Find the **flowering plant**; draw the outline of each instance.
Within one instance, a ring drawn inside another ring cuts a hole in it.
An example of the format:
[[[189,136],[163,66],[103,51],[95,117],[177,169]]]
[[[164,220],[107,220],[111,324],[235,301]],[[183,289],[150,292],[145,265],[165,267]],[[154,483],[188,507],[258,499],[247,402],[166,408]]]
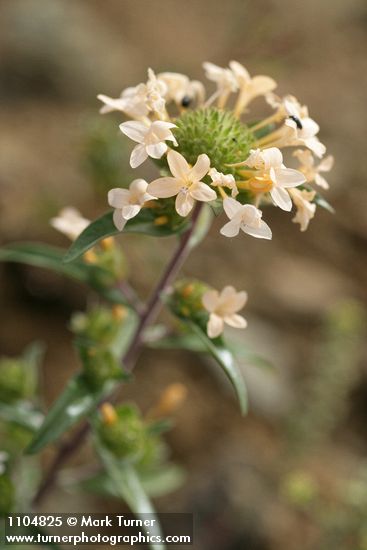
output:
[[[185,387],[175,383],[164,391],[158,404],[144,416],[135,406],[125,403],[114,406],[119,397],[117,389],[128,382],[142,347],[176,346],[211,355],[227,375],[235,390],[243,413],[247,410],[246,388],[232,350],[223,337],[225,324],[243,330],[248,324],[240,312],[247,302],[247,293],[226,285],[221,292],[198,280],[175,280],[190,251],[199,244],[210,228],[214,217],[224,213],[225,220],[219,234],[227,238],[237,237],[241,232],[252,237],[270,240],[273,233],[263,217],[263,210],[271,204],[287,212],[295,208],[293,220],[305,232],[318,207],[331,208],[318,191],[329,187],[322,173],[330,170],[334,161],[331,156],[315,161],[325,155],[325,146],[318,140],[319,125],[308,116],[308,109],[291,96],[279,97],[274,93],[276,82],[268,76],[251,76],[240,63],[232,61],[226,69],[204,62],[205,77],[216,85],[208,98],[203,84],[178,73],[155,73],[149,68],[147,82],[124,90],[118,99],[99,94],[103,113],[118,111],[127,119],[120,124],[120,131],[135,144],[131,152],[130,165],[135,170],[150,158],[157,165],[157,177],[150,182],[138,177],[127,185],[109,190],[107,200],[112,209],[92,223],[73,208],[65,208],[50,223],[74,242],[67,252],[52,247],[29,243],[9,245],[1,251],[0,258],[49,268],[86,284],[105,301],[72,317],[71,326],[82,368],[69,382],[49,412],[43,416],[35,398],[22,393],[25,379],[12,371],[1,377],[8,367],[0,364],[0,400],[8,404],[0,408],[0,417],[28,429],[26,453],[33,454],[56,442],[72,427],[88,417],[59,450],[44,479],[30,497],[36,505],[52,486],[60,467],[91,431],[102,468],[104,484],[99,476],[98,487],[124,500],[137,514],[153,510],[143,483],[144,476],[175,471],[167,483],[167,490],[174,488],[181,478],[181,472],[166,462],[161,432],[167,428],[167,420],[185,397]],[[138,233],[155,237],[178,236],[178,246],[146,304],[142,303],[127,279],[125,253],[114,238],[121,233]],[[249,114],[249,105],[261,96],[274,112],[264,119],[254,121]],[[154,324],[163,305],[167,306],[178,321],[173,330]],[[283,152],[289,149],[299,164],[294,168],[284,165]],[[11,450],[8,465],[0,474],[11,483]],[[10,498],[4,501],[3,510],[9,510],[13,505]]]

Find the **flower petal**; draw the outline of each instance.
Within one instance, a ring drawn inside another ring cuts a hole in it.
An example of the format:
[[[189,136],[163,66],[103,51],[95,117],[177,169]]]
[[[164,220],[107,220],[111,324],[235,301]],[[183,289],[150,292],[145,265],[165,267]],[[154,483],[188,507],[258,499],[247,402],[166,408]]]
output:
[[[185,158],[179,153],[175,151],[170,150],[167,155],[167,159],[170,170],[173,176],[179,179],[185,180],[190,170],[190,167]]]
[[[225,212],[229,219],[231,219],[242,210],[242,206],[239,202],[232,198],[228,197],[223,200],[223,207]]]
[[[303,173],[299,171],[294,169],[284,168],[276,168],[275,170],[276,182],[278,186],[286,188],[289,187],[295,187],[304,183],[306,179]]]
[[[147,153],[144,145],[140,144],[136,146],[135,146],[131,154],[130,159],[130,167],[135,168],[139,166],[148,158],[148,154]]]
[[[283,156],[279,148],[273,147],[271,147],[261,151],[260,156],[261,156],[264,163],[264,168],[268,170],[272,167],[276,168],[281,166],[283,161]]]
[[[183,217],[186,217],[191,211],[194,205],[195,201],[193,197],[188,193],[186,191],[182,191],[177,194],[177,195],[175,203],[176,210],[179,215]]]
[[[127,220],[123,218],[121,209],[116,209],[113,214],[113,220],[116,227],[119,231],[122,231],[127,221]]]
[[[262,221],[260,223],[260,227],[251,227],[245,224],[241,226],[241,229],[246,233],[251,236],[256,237],[254,238],[272,239],[272,232],[270,228],[266,222]]]
[[[216,192],[206,184],[202,182],[198,182],[191,185],[189,191],[192,197],[197,200],[206,202],[216,200],[217,196]]]
[[[322,160],[318,166],[318,171],[325,172],[327,172],[331,170],[334,164],[334,157],[331,155],[329,155],[329,156]]]
[[[242,309],[246,303],[248,298],[247,292],[243,291],[237,292],[233,286],[227,285],[222,291],[220,295],[218,308],[219,307],[221,312],[226,315],[230,315]]]
[[[190,181],[194,182],[198,182],[208,173],[210,166],[210,161],[209,157],[205,154],[200,154],[202,155],[199,155],[195,164],[192,169],[191,168],[189,179],[190,177]]]
[[[270,194],[275,205],[286,211],[291,211],[292,207],[292,202],[290,197],[288,193],[285,189],[276,187],[274,187],[270,192]]]
[[[128,204],[130,193],[128,189],[116,188],[112,189],[108,192],[108,203],[111,207],[116,208],[121,208],[127,204]]]
[[[139,195],[144,194],[147,190],[148,184],[144,179],[140,178],[139,178],[132,181],[129,187],[129,190],[135,195]]]
[[[231,221],[227,223],[220,229],[220,233],[225,236],[230,238],[233,237],[237,236],[239,233],[240,228],[240,224],[241,223],[236,220],[231,220]]]
[[[150,129],[142,122],[138,121],[128,121],[123,123],[119,127],[122,133],[123,133],[131,139],[139,143],[143,143],[145,136]]]
[[[139,205],[127,205],[122,208],[122,215],[125,220],[128,220],[134,217],[140,212],[141,208],[141,206]]]
[[[316,175],[315,173],[315,178],[314,180],[316,184],[324,189],[329,189],[329,185],[327,181],[324,177],[317,173]]]
[[[218,304],[219,294],[217,290],[209,290],[204,293],[204,294],[202,298],[202,302],[204,307],[207,311],[212,312],[214,311]]]
[[[166,198],[174,196],[178,194],[182,188],[182,182],[176,178],[170,177],[163,177],[155,180],[149,184],[147,189],[148,193],[158,198]]]
[[[163,142],[159,142],[159,143],[147,145],[146,150],[149,156],[156,159],[160,159],[167,150],[167,145]]]
[[[214,313],[211,313],[209,319],[207,326],[207,333],[210,339],[211,338],[215,338],[219,336],[223,331],[224,325],[223,319]]]
[[[240,315],[236,314],[232,314],[232,315],[224,317],[224,322],[230,326],[236,328],[246,328],[247,326],[247,322],[245,318]]]

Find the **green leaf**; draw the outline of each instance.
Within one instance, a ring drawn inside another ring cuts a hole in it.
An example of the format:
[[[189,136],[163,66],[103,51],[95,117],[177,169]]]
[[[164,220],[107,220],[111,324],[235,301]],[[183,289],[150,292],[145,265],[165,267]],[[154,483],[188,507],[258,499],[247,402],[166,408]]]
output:
[[[139,476],[141,484],[146,493],[152,498],[156,498],[174,491],[181,486],[185,478],[185,473],[183,469],[176,465],[172,464],[168,464],[162,468],[139,472]],[[93,476],[80,482],[79,486],[84,490],[103,496],[107,496],[117,498],[122,498],[112,478],[105,472],[101,472]],[[65,484],[68,487],[75,488],[75,481],[71,472]]]
[[[108,381],[98,392],[92,392],[90,388],[86,383],[82,374],[78,374],[70,380],[62,393],[56,401],[47,415],[43,423],[26,450],[26,454],[33,454],[39,452],[47,445],[56,441],[59,437],[76,423],[96,408],[99,402],[103,397],[111,392],[117,383],[117,381]],[[120,376],[123,377],[122,371]]]
[[[321,194],[317,193],[316,194],[313,200],[314,204],[315,203],[322,208],[323,208],[333,214],[335,213],[335,210],[330,204]]]
[[[45,345],[42,343],[37,341],[32,343],[28,346],[24,350],[22,355],[25,362],[28,366],[38,369],[40,367],[45,351]]]
[[[163,468],[146,471],[139,473],[141,484],[148,495],[153,498],[163,496],[176,490],[184,483],[186,475],[183,469],[176,465],[172,464],[166,464]]]
[[[183,332],[179,334],[172,334],[155,339],[154,338],[150,339],[150,335],[148,330],[148,337],[143,343],[148,347],[154,349],[183,349],[198,353],[208,353],[208,349],[203,340],[193,333]],[[254,366],[273,371],[275,368],[273,363],[268,359],[250,350],[245,348],[243,342],[229,336],[226,340],[227,347],[238,359],[242,359]],[[154,329],[150,332],[154,337]],[[158,324],[156,328],[160,328]]]
[[[60,248],[37,243],[27,242],[8,245],[0,249],[0,261],[4,261],[22,263],[41,268],[49,269],[61,275],[66,276],[82,283],[88,284],[109,301],[126,305],[126,300],[121,292],[117,289],[104,287],[100,282],[104,278],[109,275],[105,270],[98,266],[86,263],[80,260],[71,264],[67,264],[63,263],[65,251]]]
[[[238,398],[242,414],[246,414],[248,407],[247,392],[244,380],[232,353],[228,348],[226,348],[221,338],[210,339],[201,327],[192,321],[186,321],[193,331],[203,343],[207,350],[222,368],[234,387]]]
[[[97,451],[109,477],[115,486],[116,495],[125,502],[136,516],[145,519],[144,514],[150,514],[155,515],[156,513],[134,467],[129,463],[119,460],[107,449],[101,443],[96,437],[96,445]],[[162,537],[161,531],[157,517],[154,525],[149,527],[150,536],[158,536]],[[166,546],[162,544],[150,544],[151,550],[163,550]]]
[[[96,244],[101,240],[107,237],[117,235],[121,233],[115,226],[113,222],[113,212],[110,211],[91,223],[79,236],[73,243],[64,257],[64,261],[66,264],[75,260]],[[154,225],[155,215],[152,208],[143,208],[137,216],[128,221],[124,228],[122,233],[139,233],[159,237],[165,237],[182,232],[187,225],[188,221],[184,219],[179,224],[172,228],[167,225]]]
[[[207,353],[208,350],[205,344],[197,335],[191,332],[186,332],[179,334],[172,334],[156,340],[147,340],[144,342],[147,347],[155,349],[183,349],[191,351],[198,353]]]
[[[0,403],[0,419],[5,420],[3,421],[14,423],[30,430],[35,431],[40,428],[44,417],[42,413],[34,409],[29,402],[20,401],[20,402],[10,404]]]

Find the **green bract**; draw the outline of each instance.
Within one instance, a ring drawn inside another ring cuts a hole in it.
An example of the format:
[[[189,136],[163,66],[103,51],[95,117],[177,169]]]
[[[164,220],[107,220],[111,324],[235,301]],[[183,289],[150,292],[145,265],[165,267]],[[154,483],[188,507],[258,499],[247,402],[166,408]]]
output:
[[[101,420],[97,428],[100,439],[107,448],[116,456],[120,458],[124,458],[135,461],[141,457],[144,451],[147,433],[145,425],[138,410],[133,405],[123,405],[116,408],[116,418],[114,422],[110,423],[106,423]]]
[[[219,172],[236,174],[236,169],[227,165],[241,162],[247,158],[254,142],[254,136],[250,129],[238,119],[229,111],[225,111],[214,108],[208,108],[194,111],[188,111],[175,121],[177,127],[173,131],[179,145],[177,149],[190,164],[195,164],[197,157],[201,154],[207,154],[211,162],[211,166],[216,168]]]
[[[0,402],[9,403],[19,399],[24,399],[31,396],[34,391],[34,384],[35,382],[32,376],[27,375],[27,365],[20,359],[4,359],[0,361]]]
[[[208,313],[204,308],[202,301],[203,294],[209,289],[209,286],[199,280],[191,279],[183,279],[176,282],[174,286],[173,291],[169,299],[169,305],[173,312],[180,317],[198,321],[202,321],[206,322],[208,318]]]

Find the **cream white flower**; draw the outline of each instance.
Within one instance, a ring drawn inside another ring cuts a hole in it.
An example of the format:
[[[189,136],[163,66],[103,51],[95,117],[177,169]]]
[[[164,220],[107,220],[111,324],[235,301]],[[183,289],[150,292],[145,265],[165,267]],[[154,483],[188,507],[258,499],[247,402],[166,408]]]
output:
[[[288,95],[281,98],[273,94],[267,94],[266,98],[269,104],[278,110],[276,118],[286,118],[283,126],[271,134],[274,138],[272,144],[279,147],[294,146],[304,146],[311,150],[316,156],[320,158],[325,154],[326,149],[316,136],[319,131],[319,126],[313,119],[309,117],[307,106],[302,106],[294,96]]]
[[[173,177],[165,177],[159,178],[150,183],[147,191],[158,198],[166,198],[176,196],[175,206],[178,214],[184,217],[188,215],[192,209],[196,200],[206,202],[215,200],[217,197],[216,192],[200,180],[208,173],[210,166],[210,160],[208,156],[204,154],[199,155],[195,165],[191,167],[180,153],[170,150],[167,156],[168,164]]]
[[[232,70],[228,68],[222,68],[210,62],[204,62],[203,67],[205,71],[206,77],[210,80],[215,82],[219,91],[222,92],[228,92],[226,91],[234,92],[238,90],[238,84],[237,79]]]
[[[298,168],[305,176],[307,183],[315,182],[316,184],[324,189],[328,189],[329,185],[325,178],[319,173],[323,172],[328,172],[332,169],[334,162],[334,158],[330,155],[322,160],[319,164],[315,165],[315,160],[311,152],[307,150],[303,150],[299,149],[292,154],[299,160],[300,164]]]
[[[239,192],[237,188],[234,176],[231,174],[224,174],[216,170],[214,167],[209,170],[209,176],[211,177],[212,181],[211,185],[214,187],[223,187],[227,188],[231,190],[231,196],[236,197]]]
[[[130,164],[132,168],[136,168],[146,160],[149,156],[156,159],[161,158],[168,148],[166,141],[171,141],[177,146],[177,142],[170,129],[177,127],[175,124],[163,121],[154,121],[148,125],[139,121],[129,121],[120,124],[120,131],[139,144],[132,151],[130,159]]]
[[[254,99],[259,96],[264,96],[273,90],[277,85],[273,79],[267,76],[259,75],[251,77],[249,73],[245,67],[236,61],[231,61],[229,64],[231,70],[241,91],[238,101],[235,108],[235,112],[237,115],[241,114],[248,104]]]
[[[98,99],[104,103],[100,111],[101,114],[106,114],[113,111],[120,111],[130,117],[137,119],[143,118],[147,116],[149,112],[146,100],[147,95],[146,92],[146,84],[140,84],[134,87],[130,87],[124,90],[119,98],[112,98],[103,94],[97,95]]]
[[[271,239],[272,237],[272,233],[270,227],[262,219],[262,212],[253,205],[240,203],[232,198],[228,197],[223,200],[223,208],[230,221],[223,226],[220,231],[221,234],[227,237],[233,237],[238,235],[240,230],[256,238]]]
[[[75,240],[86,227],[91,223],[89,219],[84,218],[78,210],[73,207],[66,207],[61,210],[58,215],[50,220],[50,224],[57,230],[65,235],[71,240]]]
[[[114,224],[121,232],[128,220],[136,216],[140,211],[145,202],[156,199],[147,192],[148,184],[144,179],[136,179],[130,184],[129,189],[118,188],[112,189],[108,192],[108,204],[115,209],[113,216]]]
[[[292,221],[300,224],[300,229],[302,232],[306,230],[309,224],[310,220],[314,217],[316,209],[316,204],[311,202],[315,196],[315,191],[311,191],[295,189],[290,189],[289,193],[291,196],[293,201],[297,208],[296,214]]]
[[[195,99],[199,105],[202,104],[205,98],[205,89],[202,83],[195,80],[190,80],[185,74],[170,72],[164,72],[157,75],[158,79],[164,82],[167,88],[167,92],[165,98],[167,102],[174,101],[177,105],[181,106],[184,99]]]
[[[152,69],[148,69],[148,80],[146,86],[146,104],[149,110],[155,113],[157,113],[160,118],[165,118],[165,96],[167,93],[167,86],[163,80],[158,79]]]
[[[249,186],[253,191],[262,193],[269,192],[274,204],[278,206],[283,210],[290,211],[292,207],[292,202],[287,190],[288,188],[297,187],[306,181],[305,175],[297,170],[286,168],[283,163],[283,157],[281,151],[275,147],[262,150],[251,150],[248,158],[242,163],[249,167],[257,169],[254,175],[249,181]]]
[[[133,118],[140,119],[146,117],[150,112],[154,112],[158,114],[160,118],[165,116],[165,96],[167,92],[167,87],[165,83],[157,78],[152,69],[148,69],[148,79],[147,83],[141,83],[134,87],[128,87],[122,92],[119,98],[114,98],[101,94],[96,97],[105,104],[100,111],[103,115],[116,110],[120,111]]]
[[[246,328],[247,322],[242,316],[237,313],[243,308],[247,301],[247,293],[244,291],[238,292],[231,286],[226,286],[220,293],[216,290],[209,290],[204,293],[202,300],[203,306],[210,314],[207,326],[207,333],[210,338],[216,338],[223,332],[225,323],[231,327],[240,328]]]

